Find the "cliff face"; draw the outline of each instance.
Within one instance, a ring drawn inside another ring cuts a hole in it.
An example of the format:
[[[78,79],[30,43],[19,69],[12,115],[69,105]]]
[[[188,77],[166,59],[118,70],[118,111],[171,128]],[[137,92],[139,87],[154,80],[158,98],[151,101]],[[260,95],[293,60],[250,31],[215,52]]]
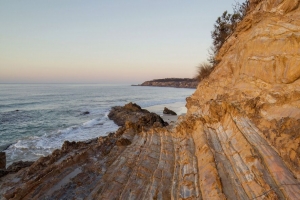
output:
[[[198,82],[196,79],[182,78],[168,78],[164,79],[157,79],[149,81],[147,81],[137,86],[147,86],[164,87],[168,87],[185,88],[196,88],[198,84]]]
[[[252,0],[250,13],[238,26],[236,31],[223,46],[218,56],[220,63],[208,78],[200,83],[196,91],[187,101],[188,114],[179,120],[177,127],[161,125],[147,128],[147,120],[143,119],[136,122],[128,122],[113,135],[84,143],[65,143],[62,150],[58,150],[48,157],[41,159],[28,168],[2,178],[0,191],[6,198],[23,199],[166,199],[300,199],[300,47],[300,8],[298,0]]]
[[[235,34],[231,36],[221,49],[218,57],[220,63],[208,79],[203,81],[198,87],[193,96],[189,98],[187,103],[188,111],[188,116],[198,123],[191,125],[194,129],[191,133],[197,148],[195,154],[198,158],[198,169],[204,169],[199,171],[199,179],[201,191],[210,190],[210,197],[219,198],[226,197],[231,199],[235,196],[241,198],[259,198],[300,199],[300,157],[300,53],[299,49],[300,35],[300,21],[299,0],[267,0],[257,2],[252,1],[251,12],[239,25]],[[201,162],[202,158],[208,162]]]

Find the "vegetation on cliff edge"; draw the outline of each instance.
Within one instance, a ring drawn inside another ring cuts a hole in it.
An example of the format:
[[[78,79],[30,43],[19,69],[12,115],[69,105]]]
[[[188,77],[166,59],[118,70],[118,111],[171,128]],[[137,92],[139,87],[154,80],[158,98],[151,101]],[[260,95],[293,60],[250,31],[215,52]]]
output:
[[[211,49],[210,47],[209,54],[208,62],[209,63],[205,62],[201,64],[197,67],[197,73],[195,77],[199,82],[200,82],[207,77],[208,77],[215,67],[219,62],[220,61],[216,60],[216,56],[223,45],[236,29],[238,23],[243,20],[247,13],[248,12],[250,3],[249,0],[247,0],[243,3],[236,2],[233,6],[233,14],[228,13],[228,11],[224,11],[222,15],[215,21],[213,32],[212,30],[211,35],[213,42]]]

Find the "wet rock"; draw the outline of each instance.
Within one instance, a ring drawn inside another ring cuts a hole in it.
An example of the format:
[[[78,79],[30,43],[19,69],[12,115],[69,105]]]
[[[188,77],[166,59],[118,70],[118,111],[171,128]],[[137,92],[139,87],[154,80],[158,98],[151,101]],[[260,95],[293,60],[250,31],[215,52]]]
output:
[[[153,123],[157,122],[162,124],[162,126],[166,126],[166,125],[162,118],[158,115],[154,113],[151,113],[147,110],[143,109],[139,106],[137,104],[133,103],[130,102],[124,106],[119,106],[113,107],[108,115],[109,119],[113,120],[116,124],[120,126],[124,126],[126,121],[127,122],[138,122],[138,126],[150,127],[154,124]]]
[[[6,169],[6,153],[4,152],[0,152],[0,169]]]
[[[91,113],[88,111],[84,111],[86,112],[82,112],[81,115],[87,115]]]
[[[175,112],[171,110],[166,107],[164,107],[163,114],[176,115],[177,115]]]
[[[143,116],[147,113],[149,113],[149,111],[141,109],[141,107],[136,104],[132,103],[130,103],[123,106],[118,106],[112,107],[112,108],[108,115],[109,119],[113,120],[116,124],[120,126],[124,126],[126,121],[136,122],[139,118],[139,117]]]
[[[8,143],[10,144],[7,144],[0,146],[0,151],[3,151],[8,149],[13,143]]]
[[[0,178],[8,174],[9,172],[8,171],[4,169],[0,169]]]
[[[7,170],[9,173],[13,173],[17,172],[22,169],[25,168],[26,168],[32,165],[35,162],[29,161],[17,161],[19,162],[15,162],[8,167]]]

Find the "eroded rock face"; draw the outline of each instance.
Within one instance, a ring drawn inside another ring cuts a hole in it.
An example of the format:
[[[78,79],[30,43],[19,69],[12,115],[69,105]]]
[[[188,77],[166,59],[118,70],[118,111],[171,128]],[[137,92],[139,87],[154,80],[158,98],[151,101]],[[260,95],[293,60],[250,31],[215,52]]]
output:
[[[188,112],[186,116],[180,119],[176,127],[164,126],[158,121],[145,117],[144,111],[136,117],[132,117],[127,111],[139,113],[140,108],[130,104],[124,115],[127,120],[117,132],[108,136],[85,142],[75,143],[66,142],[61,150],[56,150],[52,155],[40,159],[31,166],[16,173],[8,175],[0,179],[0,192],[5,198],[20,199],[208,199],[300,199],[300,132],[300,83],[298,71],[299,42],[297,38],[299,34],[300,10],[296,0],[252,0],[251,5],[251,13],[238,25],[237,30],[225,43],[218,56],[220,63],[208,78],[201,82],[196,91],[187,101]],[[146,126],[150,121],[156,127]]]
[[[200,124],[192,126],[196,129],[192,133],[195,143],[199,169],[205,169],[199,172],[199,179],[201,191],[209,190],[210,194],[202,193],[202,197],[206,198],[251,199],[259,198],[274,199],[300,199],[300,165],[299,161],[300,153],[300,83],[299,42],[296,38],[300,35],[300,19],[299,2],[286,0],[276,1],[256,1],[251,12],[237,28],[236,32],[225,43],[218,56],[220,63],[208,79],[203,81],[198,87],[194,95],[189,98],[187,104],[189,121],[195,121]],[[205,165],[198,161],[202,160],[207,160]],[[209,181],[205,178],[209,176]]]

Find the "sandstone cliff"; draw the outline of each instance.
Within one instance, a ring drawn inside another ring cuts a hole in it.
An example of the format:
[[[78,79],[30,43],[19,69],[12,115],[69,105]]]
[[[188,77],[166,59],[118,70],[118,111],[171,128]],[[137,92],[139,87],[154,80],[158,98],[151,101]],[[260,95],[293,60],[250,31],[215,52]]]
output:
[[[164,127],[163,123],[154,127],[149,127],[146,120],[128,122],[113,135],[82,143],[65,143],[62,149],[55,151],[50,157],[42,158],[31,166],[16,173],[5,176],[0,180],[2,197],[16,199],[215,199],[300,199],[300,53],[300,8],[298,0],[252,0],[250,12],[238,26],[235,32],[222,47],[218,56],[219,64],[208,78],[200,83],[195,93],[187,99],[188,114],[180,119],[176,127],[172,126]]]
[[[149,81],[147,81],[139,85],[134,85],[137,86],[148,86],[163,87],[167,87],[184,88],[196,88],[198,84],[198,82],[196,79],[182,78],[168,78],[164,79],[156,79]]]

